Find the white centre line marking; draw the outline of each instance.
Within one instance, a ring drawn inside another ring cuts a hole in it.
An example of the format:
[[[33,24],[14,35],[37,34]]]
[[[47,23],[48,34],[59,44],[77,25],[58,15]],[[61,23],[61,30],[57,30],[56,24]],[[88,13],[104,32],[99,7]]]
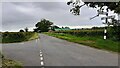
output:
[[[40,62],[41,66],[44,66],[43,55],[41,49],[40,51],[40,55],[39,53],[40,58]]]
[[[41,57],[44,55],[40,54],[40,58]]]
[[[39,53],[42,54],[42,52]]]
[[[41,61],[41,65],[44,65],[44,63],[45,62]]]
[[[40,57],[40,60],[43,60],[43,57]]]

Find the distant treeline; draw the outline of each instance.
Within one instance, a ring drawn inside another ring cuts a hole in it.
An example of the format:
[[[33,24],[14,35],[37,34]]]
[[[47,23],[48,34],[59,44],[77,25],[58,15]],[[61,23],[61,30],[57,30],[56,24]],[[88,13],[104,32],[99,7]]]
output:
[[[4,43],[8,43],[19,42],[31,40],[37,38],[38,38],[38,33],[32,32],[5,32],[0,34],[0,38],[2,39],[1,42]]]

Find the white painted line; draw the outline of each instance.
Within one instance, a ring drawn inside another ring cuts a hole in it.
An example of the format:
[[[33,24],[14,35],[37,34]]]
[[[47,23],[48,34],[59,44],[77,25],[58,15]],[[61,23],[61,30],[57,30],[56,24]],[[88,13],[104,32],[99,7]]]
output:
[[[40,54],[40,58],[41,57],[44,55]]]
[[[43,60],[43,57],[40,57],[40,60]]]
[[[42,52],[39,53],[42,54]]]
[[[41,61],[41,65],[44,65],[44,63],[45,62]]]

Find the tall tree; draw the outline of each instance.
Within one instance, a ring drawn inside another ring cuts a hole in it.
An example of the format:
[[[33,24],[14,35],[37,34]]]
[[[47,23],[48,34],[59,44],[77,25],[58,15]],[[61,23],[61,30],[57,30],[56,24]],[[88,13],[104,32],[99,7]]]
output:
[[[28,28],[26,26],[25,31],[26,32],[28,32]]]
[[[36,30],[38,32],[47,32],[53,23],[51,21],[44,19],[43,19],[35,25],[36,27],[35,31]]]

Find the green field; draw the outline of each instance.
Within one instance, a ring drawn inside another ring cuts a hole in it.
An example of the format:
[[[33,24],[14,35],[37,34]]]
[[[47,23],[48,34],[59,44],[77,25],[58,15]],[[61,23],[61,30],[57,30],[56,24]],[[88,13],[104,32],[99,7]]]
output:
[[[50,36],[53,36],[61,39],[68,40],[68,41],[77,43],[85,45],[96,48],[110,51],[116,52],[120,52],[120,50],[118,50],[118,45],[120,45],[120,42],[115,41],[108,39],[110,40],[104,40],[103,37],[99,36],[77,36],[69,34],[61,33],[53,33],[55,32],[50,33],[46,32],[48,33],[44,33]]]
[[[0,41],[1,39],[0,43],[11,43],[20,42],[27,41],[35,39],[39,37],[38,34],[39,33],[33,32],[3,32],[5,33],[1,33]]]

